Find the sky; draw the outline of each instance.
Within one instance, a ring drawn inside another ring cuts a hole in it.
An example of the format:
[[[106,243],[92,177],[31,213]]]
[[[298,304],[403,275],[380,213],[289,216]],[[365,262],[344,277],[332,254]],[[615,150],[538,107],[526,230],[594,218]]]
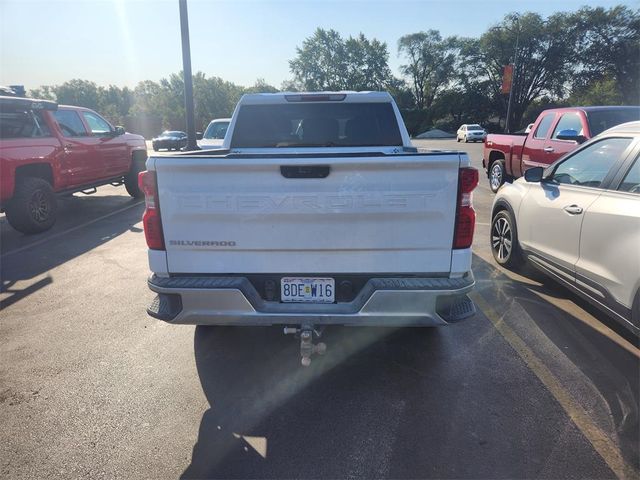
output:
[[[397,41],[403,35],[431,29],[439,30],[443,36],[455,35],[477,37],[510,12],[535,11],[546,17],[557,11],[575,11],[584,5],[610,7],[621,3],[637,9],[636,2],[600,0],[537,0],[449,0],[397,1],[331,0],[264,1],[254,0],[188,0],[188,4],[193,72],[202,71],[208,76],[217,76],[240,85],[251,86],[259,77],[278,88],[284,80],[292,78],[287,62],[296,56],[296,48],[319,27],[336,29],[343,37],[360,34],[388,43],[390,69],[398,76],[402,59],[397,56]],[[100,85],[134,86],[141,80],[158,80],[182,69],[178,0],[76,0],[70,1],[0,0],[0,85],[24,85],[27,89],[62,83],[73,78],[91,80]]]

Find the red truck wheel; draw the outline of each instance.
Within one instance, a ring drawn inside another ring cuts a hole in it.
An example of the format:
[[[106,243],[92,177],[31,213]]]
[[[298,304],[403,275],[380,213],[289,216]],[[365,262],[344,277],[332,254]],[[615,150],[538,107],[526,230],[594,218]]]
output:
[[[489,178],[490,188],[492,192],[496,193],[505,181],[506,174],[504,162],[503,160],[496,160],[489,166]]]
[[[133,153],[134,155],[130,169],[130,171],[125,175],[124,179],[125,187],[130,196],[135,198],[139,198],[143,197],[143,193],[140,189],[138,185],[138,174],[145,170],[145,159],[143,155]]]
[[[40,233],[47,230],[52,227],[56,220],[57,206],[57,202],[51,186],[47,181],[40,178],[32,177],[25,177],[18,181],[13,197],[7,206],[6,211],[6,216],[9,223],[16,230],[26,234]]]

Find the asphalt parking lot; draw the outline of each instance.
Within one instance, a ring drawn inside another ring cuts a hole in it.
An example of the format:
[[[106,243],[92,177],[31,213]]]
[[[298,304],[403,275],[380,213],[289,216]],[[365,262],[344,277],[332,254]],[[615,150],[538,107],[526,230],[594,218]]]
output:
[[[488,244],[491,193],[483,176],[474,197],[478,220],[474,245],[475,300],[479,313],[464,322],[438,329],[333,328],[326,331],[327,354],[307,369],[299,367],[298,344],[277,328],[221,329],[168,325],[148,317],[144,311],[152,296],[146,286],[148,268],[141,222],[142,202],[130,198],[123,188],[103,187],[93,196],[76,195],[60,202],[60,220],[50,232],[27,237],[17,233],[0,217],[2,294],[0,318],[0,470],[3,478],[457,478],[639,478],[639,352],[634,338],[569,291],[539,276],[523,277],[501,269],[493,262]],[[482,144],[458,144],[453,140],[415,142],[420,148],[465,149],[480,169]]]

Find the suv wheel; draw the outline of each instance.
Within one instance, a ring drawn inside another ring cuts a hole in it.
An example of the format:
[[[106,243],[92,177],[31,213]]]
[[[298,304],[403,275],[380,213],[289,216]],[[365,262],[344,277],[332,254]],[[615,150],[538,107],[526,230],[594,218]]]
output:
[[[490,238],[492,254],[497,263],[500,265],[513,270],[519,270],[523,265],[524,261],[520,249],[517,236],[517,230],[514,219],[508,210],[502,210],[494,216],[491,223]]]
[[[496,193],[505,181],[505,168],[503,160],[495,160],[491,165],[489,169],[489,180],[490,188],[492,192]]]
[[[24,177],[17,182],[15,192],[13,197],[8,204],[6,210],[6,214],[7,220],[12,227],[18,231],[27,234],[39,233],[47,230],[52,227],[56,220],[57,207],[57,203],[55,195],[51,186],[46,180],[34,177]]]
[[[143,194],[138,185],[138,174],[146,169],[144,156],[134,153],[131,165],[130,170],[125,176],[124,179],[125,187],[130,196],[137,198],[141,198]]]

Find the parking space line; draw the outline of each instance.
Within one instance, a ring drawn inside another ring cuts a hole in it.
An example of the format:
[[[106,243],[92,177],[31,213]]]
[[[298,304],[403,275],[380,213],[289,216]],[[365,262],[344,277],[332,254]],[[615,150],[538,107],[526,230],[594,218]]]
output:
[[[638,478],[638,474],[633,467],[627,464],[623,458],[617,446],[592,420],[580,404],[575,401],[569,392],[546,366],[542,361],[510,327],[506,324],[502,318],[491,306],[479,292],[473,292],[469,295],[483,313],[491,322],[502,337],[506,340],[528,367],[538,378],[565,411],[579,430],[590,443],[618,478]]]
[[[24,251],[36,246],[38,246],[65,235],[98,222],[115,215],[133,208],[144,203],[144,201],[138,201],[138,202],[97,218],[91,220],[82,224],[63,231],[50,236],[48,236],[37,241],[1,255],[0,258],[5,258]]]

